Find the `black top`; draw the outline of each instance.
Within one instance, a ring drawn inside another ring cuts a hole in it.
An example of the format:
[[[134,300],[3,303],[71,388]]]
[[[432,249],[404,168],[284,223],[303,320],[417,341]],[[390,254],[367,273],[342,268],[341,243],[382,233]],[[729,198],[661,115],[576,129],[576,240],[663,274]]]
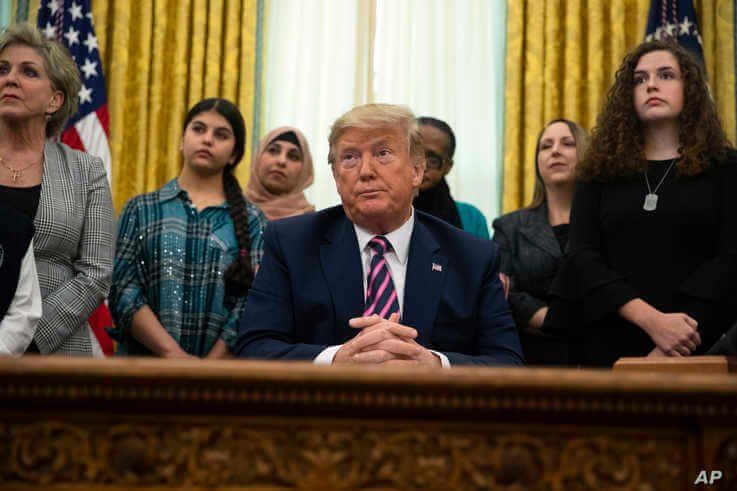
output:
[[[13,300],[19,279],[22,261],[29,247],[34,232],[32,219],[0,201],[0,280],[0,320],[1,322]]]
[[[641,328],[623,319],[616,311],[631,299],[640,298],[662,312],[684,312],[697,319],[702,340],[701,349],[707,349],[729,325],[732,318],[737,316],[730,304],[734,294],[737,275],[737,154],[731,150],[726,163],[713,163],[707,170],[696,176],[680,176],[675,165],[659,189],[656,209],[648,212],[642,208],[648,190],[643,174],[613,179],[605,183],[592,181],[578,183],[572,208],[568,255],[553,288],[555,294],[567,300],[568,312],[557,317],[559,327],[570,327],[572,336],[571,357],[582,365],[610,365],[621,356],[645,356],[655,345]],[[648,168],[651,190],[655,188],[670,161],[651,163]]]
[[[556,239],[560,246],[561,251],[565,251],[566,246],[568,241],[569,231],[569,225],[570,224],[566,223],[551,227]]]
[[[443,220],[458,228],[462,228],[461,220],[455,202],[451,196],[447,182],[443,176],[435,187],[419,192],[413,203],[414,207],[419,210],[434,216]]]
[[[22,188],[0,185],[0,202],[12,207],[28,216],[32,221],[35,217],[40,198],[41,184],[35,186]]]

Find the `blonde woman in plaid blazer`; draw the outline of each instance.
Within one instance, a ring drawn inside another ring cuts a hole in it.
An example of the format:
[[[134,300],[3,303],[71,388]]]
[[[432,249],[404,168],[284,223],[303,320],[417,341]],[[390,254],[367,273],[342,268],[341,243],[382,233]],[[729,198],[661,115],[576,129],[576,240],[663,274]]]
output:
[[[87,322],[88,318],[108,294],[112,273],[113,251],[113,211],[110,191],[102,161],[85,153],[73,150],[61,143],[47,143],[44,150],[45,160],[40,200],[35,220],[34,251],[43,301],[43,315],[34,337],[36,345],[41,353],[102,355],[99,344]]]
[[[113,248],[112,244],[113,214],[111,195],[104,168],[100,159],[51,141],[64,127],[70,116],[76,113],[81,84],[76,66],[67,52],[56,42],[45,39],[38,30],[27,24],[17,24],[8,28],[0,37],[0,200],[35,218],[34,250],[41,293],[43,314],[35,334],[33,347],[43,354],[103,355],[100,347],[86,320],[107,295],[111,282]]]

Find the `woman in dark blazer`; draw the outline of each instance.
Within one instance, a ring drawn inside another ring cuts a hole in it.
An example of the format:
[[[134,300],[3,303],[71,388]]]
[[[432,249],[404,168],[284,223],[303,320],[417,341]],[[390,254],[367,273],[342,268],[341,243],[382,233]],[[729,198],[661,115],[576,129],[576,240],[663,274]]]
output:
[[[503,215],[493,222],[494,234],[493,238],[499,249],[501,260],[501,271],[511,279],[509,302],[519,330],[524,353],[529,364],[562,365],[567,364],[567,345],[564,338],[552,334],[543,329],[547,317],[550,298],[548,291],[557,272],[567,243],[570,210],[574,191],[576,165],[582,154],[587,141],[587,134],[578,124],[565,119],[556,119],[547,124],[537,139],[535,155],[535,187],[531,204],[523,209]]]

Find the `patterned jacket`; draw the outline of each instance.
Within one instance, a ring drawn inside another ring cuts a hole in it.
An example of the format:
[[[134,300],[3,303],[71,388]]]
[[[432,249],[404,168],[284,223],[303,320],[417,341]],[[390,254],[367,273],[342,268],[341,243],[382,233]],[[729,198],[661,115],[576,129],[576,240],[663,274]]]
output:
[[[33,339],[42,354],[92,355],[101,353],[98,343],[86,320],[107,295],[110,287],[113,255],[113,209],[110,189],[102,161],[98,158],[72,149],[61,143],[47,142],[44,151],[45,158],[40,199],[35,220],[34,250],[43,303],[43,316]]]

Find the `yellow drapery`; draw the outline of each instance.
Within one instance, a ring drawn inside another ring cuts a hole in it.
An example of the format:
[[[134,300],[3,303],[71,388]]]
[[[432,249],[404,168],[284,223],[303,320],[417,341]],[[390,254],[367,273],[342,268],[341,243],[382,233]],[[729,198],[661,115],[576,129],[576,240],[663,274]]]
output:
[[[534,148],[537,135],[546,121],[559,117],[570,118],[590,130],[624,54],[643,40],[651,0],[508,0],[506,82],[504,181],[503,209],[506,213],[528,204],[531,200],[534,181]],[[694,2],[702,35],[705,61],[711,87],[728,136],[735,136],[735,88],[733,36],[733,0],[704,0]]]
[[[111,131],[110,143],[112,156],[112,185],[115,208],[119,211],[127,200],[138,194],[156,189],[179,173],[181,163],[179,149],[184,115],[193,104],[205,97],[224,97],[237,103],[244,117],[250,134],[254,113],[257,18],[258,0],[158,0],[154,2],[127,0],[93,0],[92,5],[95,28],[107,83]],[[247,154],[235,172],[244,188],[247,181],[251,147],[247,144]],[[29,22],[35,23],[39,0],[31,0]]]

